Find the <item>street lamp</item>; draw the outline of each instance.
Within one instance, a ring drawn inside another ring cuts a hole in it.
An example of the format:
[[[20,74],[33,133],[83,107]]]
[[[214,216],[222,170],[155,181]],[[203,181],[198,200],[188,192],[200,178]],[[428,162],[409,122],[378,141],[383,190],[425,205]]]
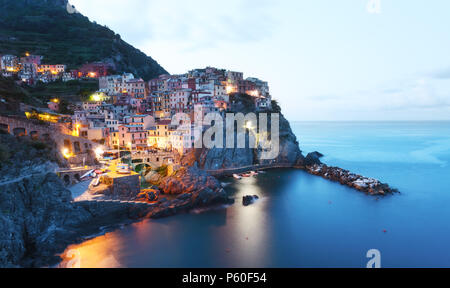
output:
[[[97,147],[94,152],[95,152],[95,153],[97,157],[97,159],[99,159],[104,155],[104,151],[101,147]]]
[[[68,148],[64,148],[62,151],[62,153],[64,157],[64,158],[68,159],[72,157],[72,155],[69,150]]]

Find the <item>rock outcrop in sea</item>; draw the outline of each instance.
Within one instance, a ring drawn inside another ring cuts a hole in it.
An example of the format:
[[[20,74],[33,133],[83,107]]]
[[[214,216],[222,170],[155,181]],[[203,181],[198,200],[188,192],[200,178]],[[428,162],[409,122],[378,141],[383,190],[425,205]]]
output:
[[[314,175],[320,176],[326,179],[337,182],[365,193],[369,195],[376,196],[384,196],[400,192],[396,189],[391,188],[388,184],[382,183],[379,180],[367,177],[365,177],[337,167],[330,167],[324,164],[315,164],[306,167],[308,172]]]
[[[161,176],[157,182],[162,193],[169,195],[173,195],[178,196],[173,200],[168,200],[164,197],[158,202],[158,206],[145,217],[150,218],[158,218],[172,215],[195,208],[211,206],[217,204],[230,204],[235,201],[229,198],[228,194],[223,188],[218,180],[205,172],[194,166],[192,167],[184,167],[170,175],[165,176]]]
[[[300,149],[299,143],[296,136],[292,131],[290,124],[281,113],[280,107],[274,102],[271,110],[263,111],[256,111],[252,105],[248,105],[249,100],[246,95],[235,95],[233,99],[232,111],[236,112],[251,113],[256,113],[264,112],[269,114],[274,113],[279,113],[280,117],[280,153],[275,159],[269,160],[265,160],[261,159],[261,150],[248,148],[228,148],[198,149],[184,157],[185,165],[197,165],[202,169],[217,176],[228,176],[233,173],[239,168],[244,167],[240,172],[270,168],[296,168],[303,169],[312,174],[324,177],[329,180],[335,181],[368,194],[376,196],[392,194],[398,191],[375,179],[355,174],[343,169],[335,167],[329,167],[323,164],[320,160],[324,155],[319,152],[314,152],[310,153],[305,157]],[[270,120],[268,124],[270,128]]]
[[[244,206],[248,206],[253,204],[254,203],[259,199],[259,196],[255,195],[247,195],[249,196],[244,196],[243,199],[242,203]]]

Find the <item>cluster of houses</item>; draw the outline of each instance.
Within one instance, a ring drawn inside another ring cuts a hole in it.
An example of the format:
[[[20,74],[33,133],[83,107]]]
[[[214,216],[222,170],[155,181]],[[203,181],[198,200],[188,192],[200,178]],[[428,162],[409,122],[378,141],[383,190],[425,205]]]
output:
[[[193,146],[195,139],[192,126],[186,125],[171,126],[173,116],[180,112],[189,116],[192,124],[196,118],[195,112],[205,115],[209,113],[225,113],[230,105],[230,95],[237,93],[248,94],[253,98],[256,108],[261,109],[269,109],[271,105],[271,99],[268,83],[255,78],[244,79],[243,73],[208,67],[204,69],[197,69],[181,75],[163,75],[147,82],[128,73],[120,75],[110,75],[99,78],[99,91],[92,96],[89,102],[85,102],[75,111],[72,121],[78,135],[94,141],[101,141],[112,149],[128,149],[133,151],[140,150],[155,149],[167,151],[177,151],[180,155]]]
[[[44,57],[37,55],[31,55],[25,52],[25,56],[20,57],[13,55],[0,55],[0,72],[3,77],[10,77],[17,75],[22,82],[32,85],[38,82],[48,83],[59,80],[66,81],[84,78],[97,78],[108,75],[108,71],[113,68],[111,64],[99,62],[86,64],[75,70],[67,71],[67,66],[63,64],[43,64],[42,61]]]
[[[49,102],[47,111],[37,113],[37,117],[41,120],[60,123],[68,126],[69,130],[73,131],[73,136],[82,137],[104,145],[112,151],[123,150],[145,153],[157,151],[161,153],[175,153],[181,155],[194,146],[195,136],[194,119],[198,119],[199,113],[203,116],[211,112],[225,114],[232,104],[232,95],[238,93],[249,95],[253,101],[256,109],[263,110],[271,108],[271,97],[268,83],[255,78],[244,78],[243,73],[208,67],[204,69],[196,69],[181,75],[162,75],[147,82],[131,74],[98,76],[99,90],[90,96],[90,100],[73,106],[74,115],[70,116],[50,112],[58,111],[59,99],[53,99]],[[190,120],[181,121],[176,125],[172,125],[173,116],[183,112]],[[35,113],[30,116],[36,118]]]

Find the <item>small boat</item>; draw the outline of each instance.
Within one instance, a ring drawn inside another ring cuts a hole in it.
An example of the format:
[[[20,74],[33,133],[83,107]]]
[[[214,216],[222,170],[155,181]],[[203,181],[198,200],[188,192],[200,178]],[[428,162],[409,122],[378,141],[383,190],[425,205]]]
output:
[[[254,176],[250,173],[245,173],[247,174],[242,174],[242,177],[248,178]]]
[[[93,180],[92,185],[93,187],[97,187],[100,183],[100,178],[97,178]]]
[[[129,165],[125,164],[121,164],[117,166],[117,173],[120,174],[131,174],[130,168]]]
[[[95,170],[91,170],[85,174],[84,175],[79,178],[82,179],[83,179],[91,175],[94,171]]]
[[[233,174],[233,177],[236,179],[241,180],[242,178],[243,177],[237,174]]]

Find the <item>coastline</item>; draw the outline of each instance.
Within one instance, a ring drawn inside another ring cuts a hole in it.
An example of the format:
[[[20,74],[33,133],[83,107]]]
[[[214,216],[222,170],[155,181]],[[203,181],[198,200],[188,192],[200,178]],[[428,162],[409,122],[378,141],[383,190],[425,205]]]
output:
[[[58,267],[63,263],[62,254],[67,247],[78,244],[114,231],[122,227],[150,219],[157,219],[169,217],[189,212],[198,208],[211,209],[219,205],[230,205],[234,204],[234,200],[232,201],[227,197],[219,201],[205,205],[196,205],[191,196],[186,194],[182,194],[173,200],[164,200],[151,207],[135,205],[124,205],[105,202],[90,202],[86,201],[76,203],[96,216],[94,220],[79,230],[79,235],[71,239],[66,239],[66,247],[64,250],[57,253],[59,259],[48,264],[51,266],[62,268],[66,267]],[[351,182],[328,178],[313,172],[313,166],[308,167],[295,165],[281,164],[275,165],[265,165],[264,167],[257,165],[250,167],[237,168],[229,169],[215,173],[216,178],[228,177],[238,170],[243,173],[255,170],[262,171],[266,171],[282,169],[295,169],[304,171],[312,175],[319,176],[372,196],[384,196],[397,192],[386,184],[382,184],[385,189],[391,189],[392,192],[378,193],[369,193],[368,190],[356,187]],[[330,167],[338,171],[347,171],[340,168]],[[357,175],[359,180],[364,176]],[[328,166],[321,164],[321,167]]]
[[[257,149],[238,149],[204,148],[187,153],[181,160],[181,168],[163,175],[156,173],[156,183],[150,183],[158,187],[160,194],[170,195],[169,199],[161,196],[156,203],[141,205],[134,202],[138,197],[138,191],[114,194],[114,201],[90,201],[74,202],[71,192],[64,187],[62,181],[54,174],[35,176],[6,185],[8,193],[2,194],[4,206],[0,201],[0,207],[6,210],[17,206],[22,208],[7,215],[4,233],[13,233],[13,239],[7,248],[6,263],[2,266],[47,267],[61,262],[60,256],[69,245],[82,242],[108,230],[147,219],[156,219],[188,212],[193,209],[213,207],[214,205],[233,204],[236,199],[231,199],[216,177],[225,177],[256,170],[291,169],[300,169],[307,172],[357,189],[354,182],[359,180],[372,179],[351,173],[355,179],[348,180],[348,173],[340,173],[347,170],[336,168],[330,168],[332,173],[321,173],[324,169],[316,171],[310,167],[328,167],[319,161],[323,155],[317,152],[310,153],[305,157],[300,149],[300,145],[287,120],[280,113],[280,149],[278,157],[270,161],[261,159],[261,151]],[[237,98],[235,105],[245,101]],[[281,111],[280,107],[275,107],[274,112]],[[41,212],[37,215],[33,214],[34,209]],[[369,192],[360,187],[360,191]],[[377,184],[382,182],[374,180]],[[30,204],[27,199],[32,199]]]

